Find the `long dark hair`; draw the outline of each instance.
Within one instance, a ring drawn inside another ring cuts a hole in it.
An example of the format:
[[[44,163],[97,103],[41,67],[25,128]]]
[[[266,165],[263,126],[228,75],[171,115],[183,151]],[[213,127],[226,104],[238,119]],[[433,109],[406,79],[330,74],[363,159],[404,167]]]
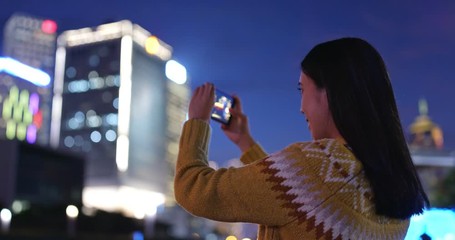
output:
[[[378,52],[367,42],[358,38],[343,38],[316,45],[301,62],[302,71],[313,80],[318,88],[322,88],[326,90],[330,110],[337,128],[350,147],[357,158],[362,162],[366,176],[372,187],[374,198],[376,213],[394,218],[405,219],[415,214],[422,213],[423,209],[429,205],[428,199],[422,187],[411,158],[402,129],[393,91],[384,61]]]

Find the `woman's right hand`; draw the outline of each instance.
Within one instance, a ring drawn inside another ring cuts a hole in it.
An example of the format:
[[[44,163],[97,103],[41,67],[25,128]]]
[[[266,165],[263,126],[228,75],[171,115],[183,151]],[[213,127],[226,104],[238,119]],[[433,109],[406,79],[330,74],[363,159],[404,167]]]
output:
[[[239,97],[233,96],[235,103],[234,107],[230,109],[231,119],[229,125],[222,124],[221,127],[226,136],[235,144],[239,147],[242,152],[244,152],[250,148],[255,142],[250,133],[248,120],[247,116],[243,113],[242,106],[241,102]]]

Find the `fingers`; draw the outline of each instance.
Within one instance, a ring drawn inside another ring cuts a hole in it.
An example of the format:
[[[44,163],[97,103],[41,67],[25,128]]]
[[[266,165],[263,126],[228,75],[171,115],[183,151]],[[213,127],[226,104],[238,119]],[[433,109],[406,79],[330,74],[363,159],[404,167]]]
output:
[[[236,95],[233,95],[234,101],[234,107],[230,109],[230,113],[234,116],[240,117],[244,115],[243,113],[243,109],[240,98]]]
[[[243,112],[242,104],[241,103],[240,99],[237,95],[233,95],[234,101],[235,101],[234,108],[237,112]]]
[[[215,96],[214,92],[214,88],[213,84],[209,83],[205,83],[194,90],[193,95],[190,101],[188,114],[190,119],[194,118],[203,120],[209,122],[210,120],[210,116],[214,101]]]
[[[206,82],[206,83],[200,86],[203,95],[207,95],[210,94],[210,93],[213,88],[213,84]]]
[[[194,92],[194,95],[202,94],[206,93],[211,86],[213,86],[213,84],[209,83],[204,83],[204,84],[197,87]]]
[[[215,89],[214,84],[210,83],[205,83],[203,86],[205,91],[204,92],[204,96],[205,94],[210,97],[214,97],[214,93]]]
[[[215,88],[213,84],[211,83],[206,83],[198,87],[194,90],[193,97],[197,98],[201,98],[207,97],[210,99],[214,99],[214,94]]]

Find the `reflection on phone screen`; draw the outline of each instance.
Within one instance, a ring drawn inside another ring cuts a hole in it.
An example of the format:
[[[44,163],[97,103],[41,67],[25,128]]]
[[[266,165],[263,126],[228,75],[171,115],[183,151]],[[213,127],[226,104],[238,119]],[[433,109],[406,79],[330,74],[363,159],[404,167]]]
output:
[[[228,124],[231,117],[229,110],[233,105],[234,101],[232,97],[216,89],[215,94],[215,101],[214,106],[212,110],[212,119],[221,122],[225,124]]]

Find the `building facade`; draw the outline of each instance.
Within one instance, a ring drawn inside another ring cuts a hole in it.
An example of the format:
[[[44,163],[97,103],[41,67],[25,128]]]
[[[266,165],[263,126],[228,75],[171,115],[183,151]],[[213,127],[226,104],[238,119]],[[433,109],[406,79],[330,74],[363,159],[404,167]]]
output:
[[[48,106],[45,101],[48,95],[42,92],[50,88],[50,76],[42,71],[24,64],[12,58],[6,57],[0,57],[0,140],[15,140],[24,141],[33,144],[40,140],[45,123],[45,115],[48,110]]]
[[[52,89],[52,79],[54,75],[54,70],[55,50],[57,31],[57,25],[55,21],[49,19],[39,18],[32,16],[18,13],[11,16],[7,21],[4,27],[4,31],[3,52],[6,57],[12,58],[20,62],[33,68],[39,69],[43,71],[51,77],[51,83],[45,86],[39,86],[37,90],[40,97],[40,113],[42,120],[40,127],[37,132],[36,143],[43,145],[49,145],[49,138],[51,117]]]
[[[128,215],[140,218],[155,212],[157,206],[172,200],[171,184],[178,148],[178,140],[182,125],[185,119],[189,93],[185,68],[172,59],[172,48],[141,27],[128,21],[121,21],[88,28],[66,31],[59,36],[56,61],[53,109],[51,136],[51,145],[71,151],[84,152],[86,156],[86,185],[83,196],[84,205],[111,211],[121,211]]]

